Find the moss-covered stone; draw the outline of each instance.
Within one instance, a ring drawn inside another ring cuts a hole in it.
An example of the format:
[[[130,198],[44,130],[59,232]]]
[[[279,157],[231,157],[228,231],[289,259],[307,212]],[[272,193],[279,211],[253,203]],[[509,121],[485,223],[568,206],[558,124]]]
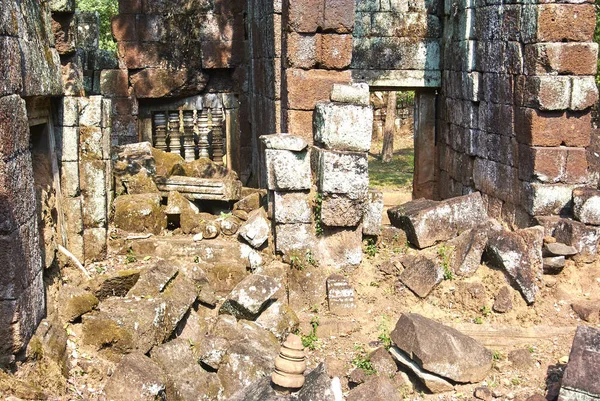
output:
[[[84,314],[89,312],[98,305],[99,301],[97,297],[90,292],[75,287],[67,286],[62,287],[59,296],[59,303],[58,305],[59,315],[62,322],[72,322]]]
[[[156,166],[156,176],[163,176],[167,177],[170,176],[175,167],[186,162],[182,157],[174,153],[166,152],[152,147],[152,154],[155,160]]]
[[[122,270],[115,273],[102,275],[94,278],[90,285],[90,289],[97,298],[101,300],[111,297],[124,297],[128,292],[136,283],[140,276],[140,270],[134,269],[128,269],[126,270]]]
[[[234,180],[238,178],[235,172],[227,169],[226,167],[219,165],[207,158],[201,158],[190,162],[186,162],[178,165],[174,165],[170,175],[183,176],[211,179],[230,179]]]
[[[158,194],[139,194],[135,195],[124,195],[117,197],[114,204],[115,208],[114,221],[116,227],[130,232],[159,234],[161,230],[167,228],[167,219],[166,215],[161,207],[161,196]]]
[[[126,188],[127,194],[132,195],[138,194],[153,193],[160,193],[155,183],[150,175],[147,170],[143,169],[135,175],[124,177],[126,178],[122,179],[123,185]]]

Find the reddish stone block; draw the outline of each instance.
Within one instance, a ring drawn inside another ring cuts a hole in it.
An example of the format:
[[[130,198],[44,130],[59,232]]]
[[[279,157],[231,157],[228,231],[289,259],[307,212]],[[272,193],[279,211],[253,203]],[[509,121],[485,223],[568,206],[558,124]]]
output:
[[[243,62],[244,52],[244,47],[243,42],[235,41],[206,41],[201,43],[202,55],[202,68],[206,69],[223,68],[230,68],[239,65]]]
[[[517,105],[537,108],[541,110],[565,110],[570,107],[572,84],[570,77],[566,76],[526,76],[522,75],[517,77],[515,95],[515,101]]]
[[[142,12],[142,1],[140,0],[119,0],[119,13],[122,14],[138,14]]]
[[[289,18],[288,22],[289,26],[293,31],[301,33],[315,33],[319,27],[323,25],[323,16],[325,4],[325,0],[293,0],[289,2]]]
[[[595,75],[597,70],[598,46],[596,43],[539,43],[541,44],[525,45],[525,73],[529,75],[561,74],[568,75]]]
[[[587,160],[586,151],[584,148],[569,148],[567,153],[566,166],[563,183],[587,183],[589,180],[588,164]]]
[[[314,68],[317,62],[317,54],[318,38],[320,39],[321,35],[317,34],[299,34],[295,32],[290,32],[287,36],[287,57],[288,67],[308,69]]]
[[[137,41],[138,39],[136,25],[136,16],[131,14],[124,14],[115,16],[111,19],[111,23],[112,31],[113,35],[117,41]]]
[[[132,69],[153,68],[165,66],[167,62],[165,55],[169,54],[172,55],[174,51],[173,49],[169,49],[167,45],[155,43],[120,42],[119,42],[118,45],[119,50],[118,53],[120,59],[128,69]]]
[[[100,91],[102,95],[110,97],[121,96],[128,96],[129,92],[128,81],[128,70],[122,69],[124,70],[103,70],[100,75]]]
[[[538,180],[545,183],[553,183],[560,182],[565,169],[567,158],[567,148],[563,147],[530,147],[526,145],[520,145],[519,150],[519,178],[526,181],[531,181]]]
[[[331,30],[340,33],[352,33],[354,27],[355,13],[355,0],[325,0],[324,16],[323,21],[322,28],[325,32]]]
[[[158,98],[168,96],[197,94],[204,89],[208,80],[208,76],[201,71],[195,72],[191,72],[185,69],[170,70],[166,69],[145,69],[130,76],[130,79],[134,94],[138,98]]]
[[[348,83],[352,81],[351,71],[311,70],[307,71],[296,69],[286,69],[287,93],[287,105],[289,109],[302,110],[312,110],[318,101],[329,101],[331,89],[334,83]]]
[[[312,127],[313,111],[286,110],[287,123],[286,132],[292,135],[300,136],[308,143],[313,145],[313,131]]]
[[[591,133],[591,112],[561,112],[541,111],[529,108],[517,108],[515,115],[515,129],[518,141],[524,144],[536,146],[559,146],[564,145],[574,147],[585,147],[589,145]]]
[[[164,16],[160,15],[143,15],[137,15],[136,26],[137,33],[139,41],[148,42],[154,42],[163,41],[166,37],[167,33],[167,29]]]
[[[73,53],[76,49],[75,42],[75,29],[73,14],[53,13],[51,26],[54,37],[56,50],[62,55]]]
[[[587,42],[592,41],[596,22],[596,16],[594,4],[544,4],[538,6],[537,35],[537,42],[568,42],[572,41]]]
[[[134,111],[134,102],[133,98],[113,98],[111,100],[112,106],[111,104],[113,117],[114,119],[114,115],[131,115],[135,114]]]
[[[318,60],[321,68],[332,69],[343,69],[348,67],[352,60],[353,41],[351,34],[322,34],[324,35],[319,35],[320,41]]]

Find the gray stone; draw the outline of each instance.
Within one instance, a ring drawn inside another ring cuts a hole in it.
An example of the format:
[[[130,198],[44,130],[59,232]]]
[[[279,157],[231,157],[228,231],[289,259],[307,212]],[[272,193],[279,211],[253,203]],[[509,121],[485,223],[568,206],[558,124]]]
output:
[[[563,219],[557,224],[554,235],[557,241],[575,247],[579,254],[574,257],[576,260],[588,263],[594,261],[598,252],[598,243],[600,239],[600,230],[598,227],[588,226],[580,222],[573,221],[568,219]]]
[[[270,225],[265,212],[263,209],[257,209],[249,214],[248,220],[239,228],[239,235],[254,248],[259,248],[268,240],[270,232]]]
[[[433,289],[437,285],[444,279],[444,271],[440,265],[435,261],[425,256],[421,255],[414,256],[410,255],[405,255],[400,261],[404,268],[403,272],[399,276],[400,281],[404,284],[416,294],[422,298],[426,297]]]
[[[596,324],[600,322],[600,300],[593,300],[591,301],[582,301],[573,303],[571,306],[574,312],[583,320],[587,322],[592,324]]]
[[[553,242],[555,243],[550,243],[546,244],[544,250],[544,254],[548,256],[575,256],[578,252],[575,247],[558,242]]]
[[[58,107],[59,119],[61,125],[71,127],[79,127],[79,98],[70,96],[64,96]]]
[[[492,264],[504,270],[517,287],[528,304],[532,304],[539,289],[542,282],[543,266],[542,253],[542,249],[544,234],[544,229],[540,226],[524,229],[513,232],[492,230],[490,232],[486,252],[489,257]]]
[[[513,309],[512,300],[512,293],[511,288],[507,286],[503,286],[498,292],[495,299],[493,306],[493,310],[498,313],[505,313]]]
[[[564,256],[557,256],[553,257],[543,257],[543,270],[544,274],[557,274],[561,272],[565,266],[566,261]]]
[[[228,340],[222,337],[208,336],[203,336],[199,342],[194,348],[194,352],[199,361],[213,369],[218,370],[230,344]]]
[[[423,199],[414,200],[388,210],[388,215],[393,226],[406,230],[408,240],[420,250],[433,245],[439,241],[445,241],[453,238],[457,235],[474,227],[487,219],[481,196],[478,192],[442,201],[435,201]]]
[[[370,353],[369,358],[370,361],[377,374],[387,377],[393,377],[398,370],[398,368],[394,360],[391,356],[389,352],[383,347],[379,347],[374,351]]]
[[[313,248],[316,241],[316,238],[314,232],[314,228],[312,224],[277,224],[275,228],[275,240],[276,250],[284,254],[288,254],[294,251],[305,251]]]
[[[299,320],[294,310],[289,307],[285,301],[278,300],[267,307],[267,309],[262,312],[255,322],[257,325],[273,333],[279,341],[285,341],[288,335],[295,332],[299,326]]]
[[[439,393],[453,390],[454,386],[446,380],[440,377],[430,373],[424,370],[407,356],[403,351],[396,347],[390,348],[390,352],[395,359],[403,366],[411,370],[429,391],[433,393]]]
[[[239,391],[229,398],[229,401],[290,401],[290,396],[278,394],[273,388],[270,377],[264,377],[259,379],[249,386]]]
[[[370,188],[368,192],[362,219],[363,235],[378,236],[381,234],[382,226],[382,220],[384,205],[383,193],[379,189]]]
[[[156,163],[153,155],[151,143],[147,142],[141,142],[122,146],[116,148],[113,153],[114,163],[114,173],[118,176],[124,174],[132,175],[137,173],[144,167],[151,175],[156,174]]]
[[[175,277],[179,271],[178,267],[171,261],[159,260],[153,266],[142,272],[139,279],[127,295],[131,297],[153,297],[163,292],[165,288]]]
[[[49,1],[50,9],[52,12],[59,12],[74,13],[76,8],[76,4],[75,0],[51,0]]]
[[[94,127],[101,127],[102,119],[102,96],[90,96],[89,98],[83,97],[79,98],[79,109],[80,113],[79,122],[81,126]]]
[[[288,192],[274,191],[274,198],[273,205],[274,219],[277,224],[312,223],[312,207],[309,192]]]
[[[260,192],[256,192],[245,196],[240,200],[234,204],[234,210],[242,210],[249,213],[261,207],[261,201],[262,197]]]
[[[327,278],[326,283],[328,307],[330,312],[335,315],[344,316],[351,314],[356,309],[354,289],[350,285],[344,276],[337,274],[333,274]]]
[[[260,137],[261,140],[267,149],[284,150],[299,152],[305,150],[308,146],[307,142],[301,137],[283,133],[281,134],[264,135]]]
[[[329,266],[337,268],[360,265],[362,258],[362,226],[356,227],[324,227],[323,235],[318,239],[316,248],[313,249],[313,256],[320,266]]]
[[[295,400],[300,401],[336,401],[332,388],[332,381],[327,373],[327,369],[323,363],[320,363],[316,368],[309,373],[305,375],[305,385],[300,389],[296,395]]]
[[[238,284],[229,295],[219,310],[219,314],[230,314],[239,319],[255,320],[260,314],[269,301],[275,299],[274,296],[280,289],[282,285],[280,281],[270,277],[261,275],[254,274],[247,277]]]
[[[347,397],[347,401],[384,401],[401,399],[400,393],[388,376],[380,375],[382,376],[377,376],[363,385],[358,386],[350,391]]]
[[[526,193],[527,206],[527,210],[530,215],[542,215],[561,214],[570,210],[572,203],[572,193],[575,185],[555,184],[527,183],[526,181],[523,185]]]
[[[104,393],[107,399],[118,401],[128,401],[132,400],[147,401],[154,401],[158,399],[166,399],[167,383],[168,380],[166,375],[158,365],[151,359],[140,353],[133,353],[123,357],[112,376],[108,380],[104,388]]]
[[[492,353],[472,338],[465,335],[454,329],[417,314],[402,314],[390,336],[394,344],[405,353],[422,368],[432,373],[460,383],[475,383],[484,380],[492,367]]]
[[[457,237],[449,241],[447,245],[452,248],[451,267],[454,273],[460,276],[470,277],[475,273],[481,264],[481,260],[488,238],[488,227],[486,223],[462,233]]]
[[[597,380],[600,375],[600,330],[594,328],[583,326],[579,326],[576,332],[570,354],[568,364],[563,375],[560,393],[558,400],[563,401],[590,400],[596,400],[600,399],[600,381]]]
[[[368,159],[366,153],[341,152],[322,150],[314,147],[312,152],[316,152],[317,166],[317,179],[320,192],[328,194],[345,194],[354,199],[361,199],[365,197],[368,191],[369,180],[368,173]]]
[[[294,152],[286,150],[281,150],[265,149],[265,158],[268,190],[308,190],[311,186],[311,178],[310,159],[306,151],[300,152]]]
[[[365,83],[356,83],[349,85],[334,83],[332,89],[330,100],[333,102],[348,103],[366,106],[369,106],[370,102],[370,97],[369,86]]]
[[[344,151],[352,151],[365,152],[370,151],[373,121],[373,112],[372,107],[359,105],[347,104],[325,103],[318,103],[315,109],[313,119],[313,124],[314,138],[315,142],[322,144],[326,149]]]
[[[477,387],[474,391],[474,397],[481,400],[486,401],[492,401],[493,397],[492,391],[487,387]]]
[[[80,131],[79,128],[73,127],[60,127],[56,132],[57,149],[58,155],[61,162],[75,162],[79,161],[79,135]]]
[[[332,227],[350,227],[357,226],[360,222],[362,220],[365,202],[364,199],[355,199],[343,194],[332,194],[323,196],[321,207],[321,222],[326,225]]]
[[[99,300],[91,292],[69,285],[65,285],[60,288],[58,303],[57,305],[60,318],[63,323],[72,322],[84,314],[89,312],[98,305]]]
[[[600,225],[600,190],[591,188],[578,188],[573,190],[573,212],[575,219],[585,224]]]

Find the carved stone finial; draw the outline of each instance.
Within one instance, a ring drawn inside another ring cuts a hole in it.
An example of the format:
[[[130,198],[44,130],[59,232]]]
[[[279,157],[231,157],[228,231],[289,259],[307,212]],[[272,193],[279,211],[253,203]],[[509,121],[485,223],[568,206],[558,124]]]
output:
[[[272,374],[272,380],[274,384],[286,389],[298,389],[302,387],[306,379],[303,374],[306,369],[306,363],[303,344],[300,337],[291,333],[281,348],[280,352],[275,362],[275,369]]]

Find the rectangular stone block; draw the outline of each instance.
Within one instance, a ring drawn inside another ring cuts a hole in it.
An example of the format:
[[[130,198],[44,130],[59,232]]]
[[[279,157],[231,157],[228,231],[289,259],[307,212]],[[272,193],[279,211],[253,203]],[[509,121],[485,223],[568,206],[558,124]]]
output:
[[[64,210],[67,235],[67,247],[80,261],[84,260],[83,237],[83,227],[82,206],[81,197],[71,198],[64,197]]]
[[[60,164],[60,171],[61,187],[62,195],[66,197],[75,197],[79,196],[80,192],[79,162],[67,161]]]
[[[312,223],[312,201],[308,192],[288,192],[274,191],[274,205],[273,203],[274,219],[276,224],[293,224],[304,223],[308,224]]]
[[[51,24],[55,42],[55,47],[60,55],[68,55],[74,53],[76,50],[76,44],[75,40],[76,36],[75,31],[76,30],[74,14],[66,13],[68,14],[63,14],[53,13]]]
[[[321,25],[322,30],[327,31],[333,31],[339,33],[352,33],[354,27],[355,15],[355,0],[325,0],[323,19],[323,23]]]
[[[265,158],[268,189],[273,190],[308,190],[311,186],[311,180],[310,159],[306,151],[300,152],[296,152],[281,150],[265,149]]]
[[[114,97],[119,96],[123,97],[127,97],[129,93],[128,82],[128,70],[124,69],[122,70],[105,70],[101,72],[100,77],[100,93],[105,96]]]
[[[362,225],[363,229],[363,235],[378,236],[381,234],[384,203],[383,193],[379,189],[370,188],[368,193],[363,215]]]
[[[325,0],[303,0],[301,1],[291,1],[289,5],[288,25],[293,31],[303,33],[314,33],[323,23],[323,12],[325,5]]]
[[[365,106],[370,106],[370,97],[369,86],[365,83],[355,83],[350,85],[338,84],[334,84],[331,93],[331,102],[347,103]]]
[[[571,110],[579,111],[587,109],[593,106],[598,100],[598,88],[594,76],[587,76],[585,77],[572,77],[571,81],[572,83],[572,87],[570,107]]]
[[[600,330],[582,325],[577,328],[569,357],[569,361],[564,374],[560,391],[558,398],[559,401],[573,401],[583,398],[582,394],[591,400],[596,399],[598,394],[600,394],[600,384],[596,378],[600,375]]]
[[[597,257],[599,248],[600,232],[600,227],[587,225],[580,222],[568,219],[561,219],[557,225],[554,234],[557,241],[575,247],[579,253],[573,259],[586,263],[593,262]]]
[[[101,127],[102,115],[102,96],[92,96],[88,97],[79,97],[79,105],[80,115],[79,122],[81,126],[96,127]]]
[[[279,224],[275,226],[275,243],[277,252],[278,252],[288,255],[292,252],[297,251],[305,251],[314,248],[315,241],[314,226],[311,224]]]
[[[517,105],[522,106],[537,108],[541,110],[565,110],[570,108],[571,93],[572,89],[570,77],[564,76],[519,76],[517,79],[515,96]]]
[[[535,23],[527,27],[528,32],[533,29],[532,41],[540,42],[588,42],[592,39],[596,23],[596,16],[593,4],[541,4],[536,7],[537,15]]]
[[[20,93],[23,87],[21,59],[19,41],[17,38],[5,36],[0,36],[0,52],[3,56],[0,62],[0,74],[3,78],[0,81],[0,96]]]
[[[549,74],[572,75],[595,75],[597,70],[598,48],[598,43],[538,43],[525,46],[525,74],[530,75],[544,75]]]
[[[319,191],[325,194],[343,194],[352,199],[363,199],[367,194],[369,182],[368,171],[368,159],[366,153],[362,153],[331,151],[314,148],[317,171],[317,180]]]
[[[91,262],[106,260],[107,250],[107,228],[85,228],[83,234],[84,248],[85,262]]]
[[[515,130],[518,142],[535,146],[561,146],[561,144],[571,147],[585,147],[590,144],[591,130],[591,114],[588,112],[561,112],[541,111],[530,108],[517,108],[515,112]]]
[[[332,227],[351,227],[358,226],[362,219],[365,205],[365,197],[354,198],[341,194],[333,194],[329,195],[324,195],[322,201],[320,215],[321,222],[327,226]]]
[[[371,106],[366,106],[347,104],[325,103],[317,103],[313,117],[314,140],[325,148],[332,150],[355,151],[369,151],[371,146],[371,141],[373,121],[373,110]]]
[[[315,67],[317,62],[317,38],[321,35],[315,34],[301,34],[294,32],[288,32],[287,39],[288,50],[286,56],[287,61],[289,66],[293,68],[311,69]]]
[[[80,163],[80,171],[82,202],[83,224],[85,228],[101,228],[105,227],[107,223],[106,186],[106,162],[99,160],[87,160]]]
[[[318,35],[317,52],[317,58],[320,68],[340,70],[349,67],[352,60],[353,48],[353,38],[351,34],[323,34]]]
[[[286,69],[286,77],[288,89],[287,100],[287,106],[289,109],[302,110],[313,110],[317,102],[329,100],[332,87],[334,83],[349,83],[352,79],[350,71],[311,70]]]
[[[476,158],[474,163],[473,172],[473,181],[476,189],[509,203],[518,204],[520,201],[521,183],[518,176],[518,169],[504,164],[484,159]]]
[[[79,128],[73,127],[58,127],[55,131],[56,146],[58,157],[61,162],[70,161],[79,161]]]
[[[29,152],[24,152],[11,159],[5,160],[0,159],[0,234],[9,234],[27,222],[35,213],[36,208],[31,156]]]
[[[338,316],[344,316],[352,314],[356,307],[354,295],[354,291],[344,276],[337,274],[333,274],[327,278],[326,283],[328,307],[331,313]]]
[[[313,145],[313,132],[312,127],[313,115],[313,111],[295,110],[286,110],[285,115],[287,123],[287,131],[291,134],[303,138],[308,144]]]
[[[533,216],[557,215],[571,212],[572,206],[572,192],[575,186],[566,184],[544,184],[523,182],[523,203],[526,208],[528,213]]]
[[[600,225],[600,191],[594,188],[578,188],[573,191],[573,201],[574,205],[573,212],[574,217],[579,221],[585,224]]]
[[[11,158],[16,154],[25,151],[29,148],[29,141],[30,135],[25,101],[19,95],[9,95],[11,96],[0,97],[0,159],[7,159]]]
[[[553,147],[531,147],[524,145],[520,145],[519,152],[519,178],[526,181],[531,181],[536,180],[545,183],[557,183],[559,182],[572,184],[581,183],[585,183],[589,178],[587,171],[588,166],[586,156],[586,152],[584,148]]]

